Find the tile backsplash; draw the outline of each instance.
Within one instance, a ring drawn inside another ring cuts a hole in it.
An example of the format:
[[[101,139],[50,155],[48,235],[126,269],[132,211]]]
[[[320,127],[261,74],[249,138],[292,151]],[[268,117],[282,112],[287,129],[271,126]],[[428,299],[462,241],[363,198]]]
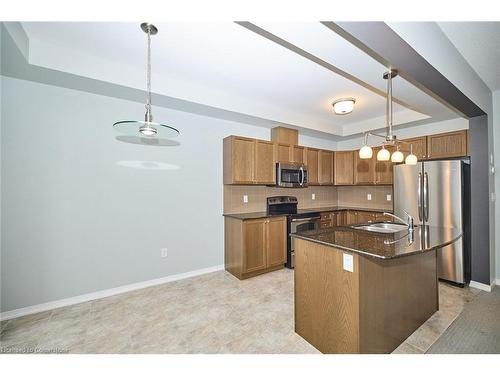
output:
[[[386,201],[387,194],[390,194],[392,199],[392,187],[388,186],[347,186],[343,187],[321,186],[312,186],[300,189],[245,185],[224,185],[224,213],[236,213],[257,212],[266,210],[266,198],[271,196],[282,195],[289,195],[298,197],[298,208],[308,208],[334,206],[348,206],[364,208],[375,208],[392,210],[392,201]],[[244,204],[244,196],[247,196],[248,202]],[[371,200],[367,200],[367,194],[371,194]],[[311,199],[314,193],[315,199]]]

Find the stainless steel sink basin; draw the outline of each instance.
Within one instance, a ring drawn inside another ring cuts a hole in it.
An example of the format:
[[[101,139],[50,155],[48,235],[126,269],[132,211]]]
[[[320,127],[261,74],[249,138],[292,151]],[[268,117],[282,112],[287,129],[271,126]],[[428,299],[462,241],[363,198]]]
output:
[[[382,222],[377,223],[361,224],[352,226],[352,228],[362,230],[381,233],[395,233],[403,231],[408,231],[408,226],[404,224],[394,223]]]

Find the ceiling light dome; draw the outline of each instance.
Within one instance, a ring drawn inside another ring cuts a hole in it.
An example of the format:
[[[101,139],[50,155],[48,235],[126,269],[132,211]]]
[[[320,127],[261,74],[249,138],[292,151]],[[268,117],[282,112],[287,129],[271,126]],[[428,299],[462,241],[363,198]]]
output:
[[[400,163],[404,161],[404,154],[399,150],[399,146],[398,148],[391,156],[391,162],[398,163]]]
[[[356,100],[353,98],[344,98],[337,100],[332,103],[334,111],[336,114],[341,115],[347,114],[352,112],[354,108],[354,105]]]
[[[384,147],[383,147],[378,151],[377,156],[377,160],[380,161],[386,161],[390,160],[390,156],[391,156],[390,152]]]
[[[406,158],[405,160],[405,164],[408,165],[416,165],[418,161],[417,156],[413,154],[409,154]]]

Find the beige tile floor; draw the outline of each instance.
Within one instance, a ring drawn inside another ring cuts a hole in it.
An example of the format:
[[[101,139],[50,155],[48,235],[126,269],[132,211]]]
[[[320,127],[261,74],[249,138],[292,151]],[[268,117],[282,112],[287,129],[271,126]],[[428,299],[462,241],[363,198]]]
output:
[[[226,272],[222,271],[67,307],[1,322],[1,352],[34,352],[103,353],[320,353],[294,332],[293,283],[293,271],[285,269],[243,281],[238,280]],[[440,284],[440,310],[401,345],[394,353],[424,353],[444,331],[477,292],[473,289],[460,289]]]

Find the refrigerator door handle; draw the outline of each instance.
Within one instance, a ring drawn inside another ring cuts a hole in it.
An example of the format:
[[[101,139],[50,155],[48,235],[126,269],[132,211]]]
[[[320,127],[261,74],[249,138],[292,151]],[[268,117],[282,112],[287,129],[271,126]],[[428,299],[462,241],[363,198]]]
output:
[[[417,203],[418,217],[420,222],[422,222],[422,194],[421,189],[422,191],[422,174],[423,173],[419,172],[418,177],[417,196]]]
[[[424,172],[424,185],[423,189],[424,201],[424,220],[427,222],[429,219],[429,197],[428,180],[428,176],[427,172]]]

